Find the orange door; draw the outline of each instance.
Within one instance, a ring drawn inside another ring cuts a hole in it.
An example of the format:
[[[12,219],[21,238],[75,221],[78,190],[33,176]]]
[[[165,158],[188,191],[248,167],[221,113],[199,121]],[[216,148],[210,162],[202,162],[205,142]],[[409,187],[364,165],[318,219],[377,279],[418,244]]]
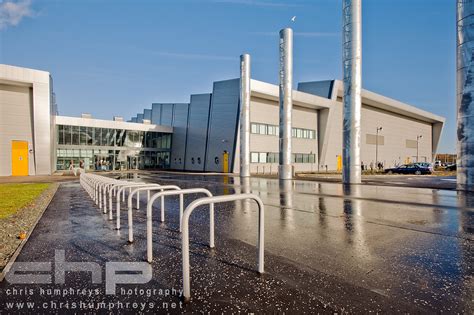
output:
[[[224,151],[223,156],[223,173],[228,173],[229,171],[229,153],[226,151]]]
[[[28,176],[28,141],[12,141],[12,176]]]

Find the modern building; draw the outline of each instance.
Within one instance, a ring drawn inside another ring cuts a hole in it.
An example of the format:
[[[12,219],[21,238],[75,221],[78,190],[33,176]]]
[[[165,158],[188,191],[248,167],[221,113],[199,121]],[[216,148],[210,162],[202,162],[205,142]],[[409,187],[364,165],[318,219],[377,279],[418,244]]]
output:
[[[58,116],[55,103],[51,77],[48,72],[5,65],[0,65],[0,176],[48,174],[84,163],[86,169],[168,169],[186,171],[239,173],[239,79],[214,82],[212,93],[191,95],[189,103],[155,103],[125,123],[119,116],[110,121],[95,119],[86,113],[79,117]],[[445,118],[369,91],[362,90],[362,142],[361,153],[363,163],[368,166],[379,161],[387,167],[408,162],[421,161],[431,162],[436,152]],[[292,122],[293,128],[292,151],[294,172],[303,172],[329,170],[340,170],[342,149],[342,82],[337,80],[300,83],[293,93],[293,107]],[[251,127],[250,144],[252,173],[277,173],[279,154],[279,87],[275,85],[251,79],[251,98],[250,111]]]
[[[179,170],[239,173],[239,79],[214,82],[212,93],[207,94],[191,95],[190,104],[153,104],[151,110],[151,123],[168,125],[174,128],[171,153],[171,169]],[[369,168],[372,164],[375,168],[378,161],[386,167],[412,162],[432,162],[437,149],[445,118],[363,89],[362,94],[362,132],[361,161]],[[304,172],[328,170],[340,170],[342,166],[342,82],[337,80],[299,83],[297,90],[293,92],[293,107],[292,120],[293,130],[292,149],[294,172]],[[251,173],[277,173],[279,154],[279,86],[251,79],[250,113],[251,127],[250,143],[251,157]],[[146,109],[143,114],[140,113],[130,121],[135,121],[150,109]]]
[[[146,120],[141,123],[124,122],[122,118],[116,116],[112,121],[93,119],[91,115],[85,114],[78,118],[57,115],[51,76],[48,72],[5,65],[0,65],[0,176],[37,175],[47,175],[59,170],[69,169],[71,164],[77,168],[82,160],[86,169],[102,169],[106,170],[136,168],[169,168],[172,127],[155,125]]]

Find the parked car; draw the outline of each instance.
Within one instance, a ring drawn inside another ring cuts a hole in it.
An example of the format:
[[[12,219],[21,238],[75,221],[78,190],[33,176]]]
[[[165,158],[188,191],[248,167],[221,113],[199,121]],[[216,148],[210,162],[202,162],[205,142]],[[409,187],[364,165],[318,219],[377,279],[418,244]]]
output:
[[[457,164],[450,164],[452,165],[447,165],[445,169],[447,171],[456,171],[457,169]]]
[[[385,169],[385,173],[390,174],[395,174],[393,173],[402,174],[413,174],[418,175],[427,174],[431,174],[432,172],[430,168],[421,166],[417,164],[405,164],[398,167]]]
[[[429,168],[432,172],[433,170],[433,164],[426,162],[418,162],[413,164],[420,165],[418,166]]]

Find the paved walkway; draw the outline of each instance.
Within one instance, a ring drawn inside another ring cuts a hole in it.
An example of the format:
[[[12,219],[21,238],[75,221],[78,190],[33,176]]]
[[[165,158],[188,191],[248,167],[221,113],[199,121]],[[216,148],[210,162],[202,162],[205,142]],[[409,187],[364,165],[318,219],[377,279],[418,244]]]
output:
[[[234,177],[149,173],[137,179],[187,187],[206,187],[216,194],[226,194],[250,190],[260,195],[266,206],[266,273],[262,276],[256,275],[256,207],[251,203],[239,202],[216,206],[216,250],[206,248],[208,233],[208,212],[204,210],[194,212],[191,222],[191,284],[193,301],[183,305],[178,295],[181,288],[181,256],[178,224],[177,201],[171,197],[167,201],[167,223],[154,222],[154,244],[153,279],[145,284],[117,285],[117,295],[105,295],[105,283],[92,284],[90,274],[79,272],[67,274],[65,284],[40,285],[10,284],[5,281],[0,284],[0,301],[8,303],[30,301],[39,312],[60,311],[58,303],[95,303],[87,306],[115,305],[112,311],[122,304],[121,311],[137,311],[130,302],[138,302],[143,311],[244,312],[349,312],[353,313],[380,312],[472,312],[472,285],[474,205],[470,196],[457,196],[455,192],[386,187],[360,186],[350,191],[337,184],[296,181],[288,186],[275,180],[253,178],[248,183]],[[54,260],[55,250],[65,250],[65,261],[97,262],[104,270],[105,262],[122,261],[139,262],[145,260],[145,217],[143,209],[135,211],[135,243],[131,245],[126,242],[126,212],[122,212],[123,229],[119,232],[113,229],[115,225],[100,212],[77,182],[62,185],[17,261],[45,262]],[[70,289],[66,296],[51,296],[41,289]],[[11,294],[13,289],[33,289],[33,294]],[[93,293],[81,295],[82,289]],[[58,302],[55,307],[45,303]]]
[[[68,181],[79,180],[79,177],[70,175],[39,175],[37,176],[0,176],[0,184],[5,183],[25,183],[46,182],[64,182]]]

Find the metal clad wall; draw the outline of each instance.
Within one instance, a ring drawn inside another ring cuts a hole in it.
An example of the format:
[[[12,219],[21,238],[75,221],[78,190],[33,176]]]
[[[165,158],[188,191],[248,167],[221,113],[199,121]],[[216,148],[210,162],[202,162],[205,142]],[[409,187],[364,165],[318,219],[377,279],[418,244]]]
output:
[[[144,109],[144,115],[143,119],[146,119],[151,121],[152,114],[152,110],[150,109]]]
[[[181,103],[179,104],[174,104],[173,119],[173,132],[172,141],[171,164],[171,169],[184,170],[186,150],[186,140],[188,120],[188,115],[189,103]]]
[[[186,154],[185,169],[188,170],[203,171],[204,169],[205,158],[207,138],[207,134],[209,115],[209,111],[212,95],[213,94],[199,94],[195,95],[191,95],[191,99],[189,111],[188,126],[186,145]],[[201,163],[198,163],[198,158],[200,159]]]
[[[239,106],[239,79],[230,80],[215,82],[213,86],[213,93],[210,117],[206,161],[205,171],[222,172],[222,158],[224,150],[229,153],[229,171],[233,171],[233,165],[235,150],[235,144],[238,124]],[[219,164],[216,163],[216,156],[219,160]]]
[[[161,119],[161,125],[170,126],[174,125],[173,124],[173,104],[162,104]]]
[[[331,97],[333,86],[334,80],[329,80],[325,81],[307,82],[298,83],[298,87],[297,90],[300,91],[311,94],[323,97],[330,99]]]
[[[161,125],[161,104],[153,103],[152,106],[152,114],[151,123],[154,124]]]
[[[32,96],[30,87],[6,85],[0,84],[0,106],[1,110],[0,121],[0,162],[0,176],[8,176],[12,175],[12,161],[11,159],[12,151],[11,140],[28,141],[29,148],[33,146],[31,110],[32,105],[31,102]],[[29,154],[29,174],[34,174],[34,162],[33,155]]]

